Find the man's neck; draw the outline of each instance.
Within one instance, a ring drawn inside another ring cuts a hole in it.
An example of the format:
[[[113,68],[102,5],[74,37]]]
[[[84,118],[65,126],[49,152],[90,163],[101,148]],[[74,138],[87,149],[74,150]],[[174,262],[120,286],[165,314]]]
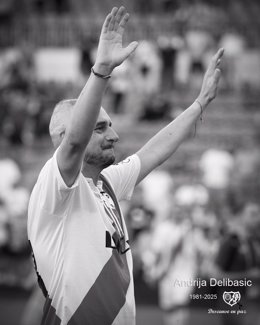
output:
[[[93,179],[92,180],[96,186],[97,184],[101,170],[96,168],[96,166],[85,164],[84,164],[82,169],[81,171],[84,176],[84,177]]]

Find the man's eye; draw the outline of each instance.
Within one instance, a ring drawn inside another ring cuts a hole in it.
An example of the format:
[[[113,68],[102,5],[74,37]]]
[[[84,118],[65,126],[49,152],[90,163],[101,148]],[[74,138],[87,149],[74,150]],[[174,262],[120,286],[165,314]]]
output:
[[[96,126],[95,131],[100,132],[102,132],[104,129],[104,127],[102,126],[98,127],[97,128]]]

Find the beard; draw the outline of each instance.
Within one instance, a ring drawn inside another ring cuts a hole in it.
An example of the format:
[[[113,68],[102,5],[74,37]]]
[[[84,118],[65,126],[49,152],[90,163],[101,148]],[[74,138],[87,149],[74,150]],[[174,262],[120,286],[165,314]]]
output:
[[[88,165],[93,165],[102,169],[106,168],[113,164],[115,161],[115,157],[114,153],[111,153],[109,154],[103,151],[99,154],[86,154],[84,160]]]

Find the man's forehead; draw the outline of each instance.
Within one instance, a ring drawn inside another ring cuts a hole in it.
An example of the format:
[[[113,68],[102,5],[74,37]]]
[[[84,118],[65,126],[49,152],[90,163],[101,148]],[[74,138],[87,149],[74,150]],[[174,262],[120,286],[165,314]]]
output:
[[[109,116],[103,107],[101,107],[99,115],[97,121],[97,123],[102,122],[106,122],[111,123],[111,120]]]
[[[98,123],[102,121],[103,122],[107,122],[111,123],[111,120],[108,114],[102,106],[100,109],[100,111],[98,116],[97,123]],[[69,121],[71,118],[72,110],[70,109],[69,111],[68,109],[65,119]]]
[[[101,123],[99,122],[104,122],[110,124],[112,124],[111,120],[108,114],[102,106],[100,109],[100,111],[97,120],[96,124]],[[64,123],[67,125],[69,122],[71,118],[71,113],[72,115],[73,109],[72,111],[71,109],[67,111],[67,114],[63,115]]]

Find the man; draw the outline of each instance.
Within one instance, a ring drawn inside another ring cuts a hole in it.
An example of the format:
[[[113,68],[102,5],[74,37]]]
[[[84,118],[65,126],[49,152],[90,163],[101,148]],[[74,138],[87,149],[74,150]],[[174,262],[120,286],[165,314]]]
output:
[[[56,106],[50,124],[50,133],[56,149],[54,155],[42,169],[30,199],[28,221],[28,232],[34,255],[40,284],[46,297],[42,324],[87,324],[96,325],[115,324],[126,325],[135,324],[135,309],[132,270],[132,261],[127,232],[124,221],[121,217],[118,201],[130,198],[134,188],[146,175],[170,156],[189,133],[204,109],[215,96],[220,75],[218,67],[224,50],[219,51],[213,59],[205,76],[199,98],[188,109],[153,138],[135,154],[117,165],[112,165],[115,159],[114,145],[118,138],[111,121],[104,109],[100,109],[102,97],[110,75],[115,67],[121,64],[137,48],[137,42],[130,43],[126,48],[122,48],[122,38],[129,16],[124,7],[114,8],[104,21],[100,37],[96,60],[89,78],[78,99],[65,101]]]

